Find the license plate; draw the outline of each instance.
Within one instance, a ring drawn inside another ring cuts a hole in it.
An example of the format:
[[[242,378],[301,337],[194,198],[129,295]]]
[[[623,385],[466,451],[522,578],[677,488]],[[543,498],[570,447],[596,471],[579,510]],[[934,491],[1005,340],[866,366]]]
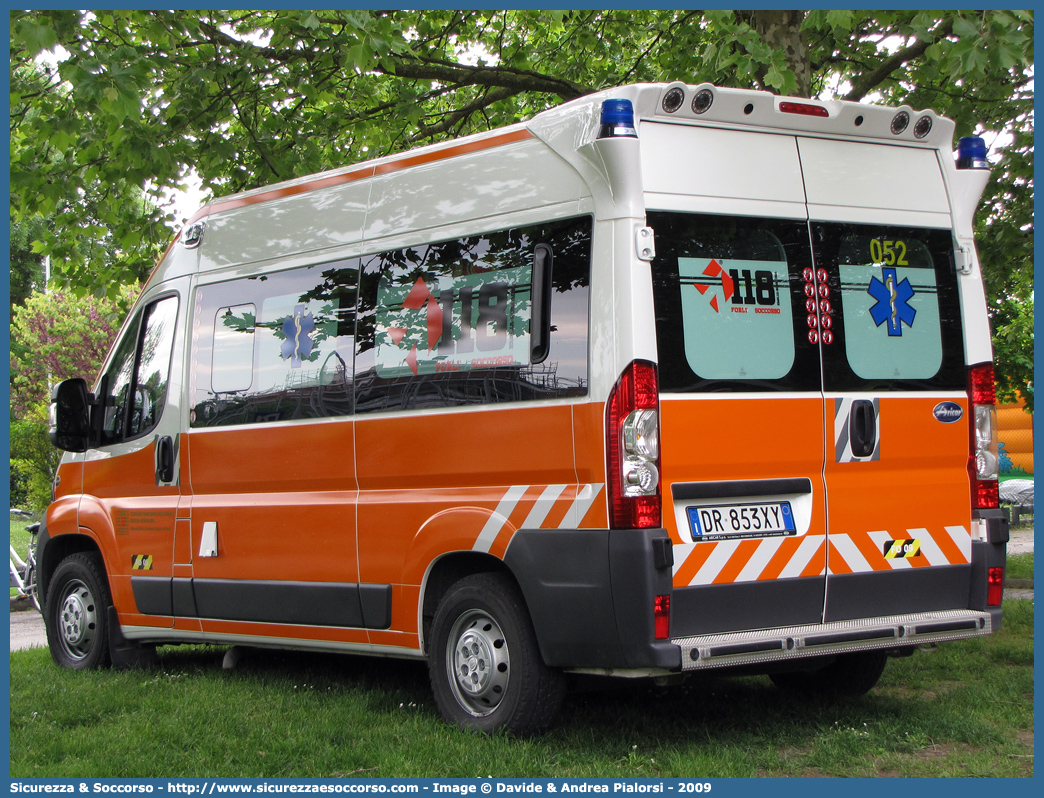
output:
[[[692,506],[686,508],[693,539],[698,541],[728,538],[758,537],[796,534],[796,529],[790,501],[789,502],[761,503],[703,506]]]

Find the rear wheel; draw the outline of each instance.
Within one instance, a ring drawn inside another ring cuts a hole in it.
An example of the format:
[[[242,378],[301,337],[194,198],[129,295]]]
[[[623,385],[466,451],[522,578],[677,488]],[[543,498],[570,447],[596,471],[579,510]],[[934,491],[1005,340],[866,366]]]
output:
[[[110,661],[109,647],[108,610],[111,600],[103,563],[99,555],[87,552],[69,555],[60,563],[50,581],[44,616],[49,648],[53,659],[59,665],[73,669],[93,669],[107,666]]]
[[[887,654],[883,651],[870,651],[839,655],[832,663],[821,668],[809,670],[773,673],[770,677],[774,684],[782,690],[808,696],[837,697],[854,697],[863,695],[876,685],[887,663]]]
[[[565,695],[565,685],[561,674],[547,667],[541,658],[533,628],[521,594],[513,580],[502,574],[484,573],[466,577],[455,584],[439,604],[433,623],[429,656],[429,673],[437,705],[447,720],[465,729],[487,733],[503,730],[522,736],[545,731],[554,721]]]

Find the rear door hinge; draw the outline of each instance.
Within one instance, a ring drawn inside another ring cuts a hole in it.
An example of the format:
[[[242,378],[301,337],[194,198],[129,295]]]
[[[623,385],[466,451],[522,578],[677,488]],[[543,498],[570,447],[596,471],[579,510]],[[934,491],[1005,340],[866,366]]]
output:
[[[636,253],[638,258],[643,261],[650,262],[655,258],[655,247],[654,232],[652,227],[641,227],[636,229],[635,237]]]

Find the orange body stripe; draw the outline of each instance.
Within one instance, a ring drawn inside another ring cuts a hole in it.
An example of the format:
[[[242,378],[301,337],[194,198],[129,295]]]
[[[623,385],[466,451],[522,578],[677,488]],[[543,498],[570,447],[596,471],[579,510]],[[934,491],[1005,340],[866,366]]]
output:
[[[713,584],[726,584],[735,582],[737,576],[753,555],[761,543],[761,540],[744,540],[737,546],[736,550],[718,574],[713,580]]]
[[[845,560],[834,544],[831,541],[828,545],[828,566],[831,574],[849,574],[854,571]]]
[[[967,564],[969,561],[945,529],[928,533],[938,546],[950,564]]]
[[[791,537],[782,541],[777,551],[768,562],[758,577],[758,581],[771,580],[778,578],[780,574],[794,555],[802,543],[803,538]]]
[[[549,529],[555,529],[560,526],[575,501],[577,492],[571,485],[555,503],[542,524],[542,528]]]
[[[869,564],[874,571],[887,571],[892,570],[892,567],[884,557],[882,549],[871,539],[867,533],[863,532],[861,533],[849,533],[848,538],[853,543]]]
[[[712,543],[700,543],[695,548],[679,569],[674,578],[674,584],[677,586],[687,586],[693,580],[700,569],[716,548],[716,544]]]
[[[824,549],[825,537],[809,561],[807,565],[800,575],[801,577],[818,576],[822,574],[825,568],[824,557]]]
[[[530,486],[517,503],[490,548],[489,553],[501,560],[515,531],[521,528],[526,518],[532,510],[537,501],[544,490],[546,486]]]

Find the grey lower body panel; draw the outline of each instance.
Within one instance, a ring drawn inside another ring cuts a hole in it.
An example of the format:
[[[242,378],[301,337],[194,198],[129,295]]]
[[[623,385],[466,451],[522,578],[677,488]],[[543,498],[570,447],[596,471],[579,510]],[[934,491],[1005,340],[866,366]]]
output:
[[[797,625],[815,623],[822,619],[825,581],[822,577],[811,577],[675,588],[671,599],[671,623],[672,637],[686,637],[703,634],[721,633],[741,629]]]
[[[670,595],[673,563],[670,541],[665,530],[591,530],[520,530],[513,537],[503,559],[519,583],[527,603],[544,661],[552,667],[575,668],[678,670],[678,649],[666,639],[655,639],[653,611],[655,596]]]
[[[130,579],[138,611],[148,615],[285,624],[355,628],[385,629],[390,626],[392,589],[390,585],[259,580],[247,580],[136,576]]]

